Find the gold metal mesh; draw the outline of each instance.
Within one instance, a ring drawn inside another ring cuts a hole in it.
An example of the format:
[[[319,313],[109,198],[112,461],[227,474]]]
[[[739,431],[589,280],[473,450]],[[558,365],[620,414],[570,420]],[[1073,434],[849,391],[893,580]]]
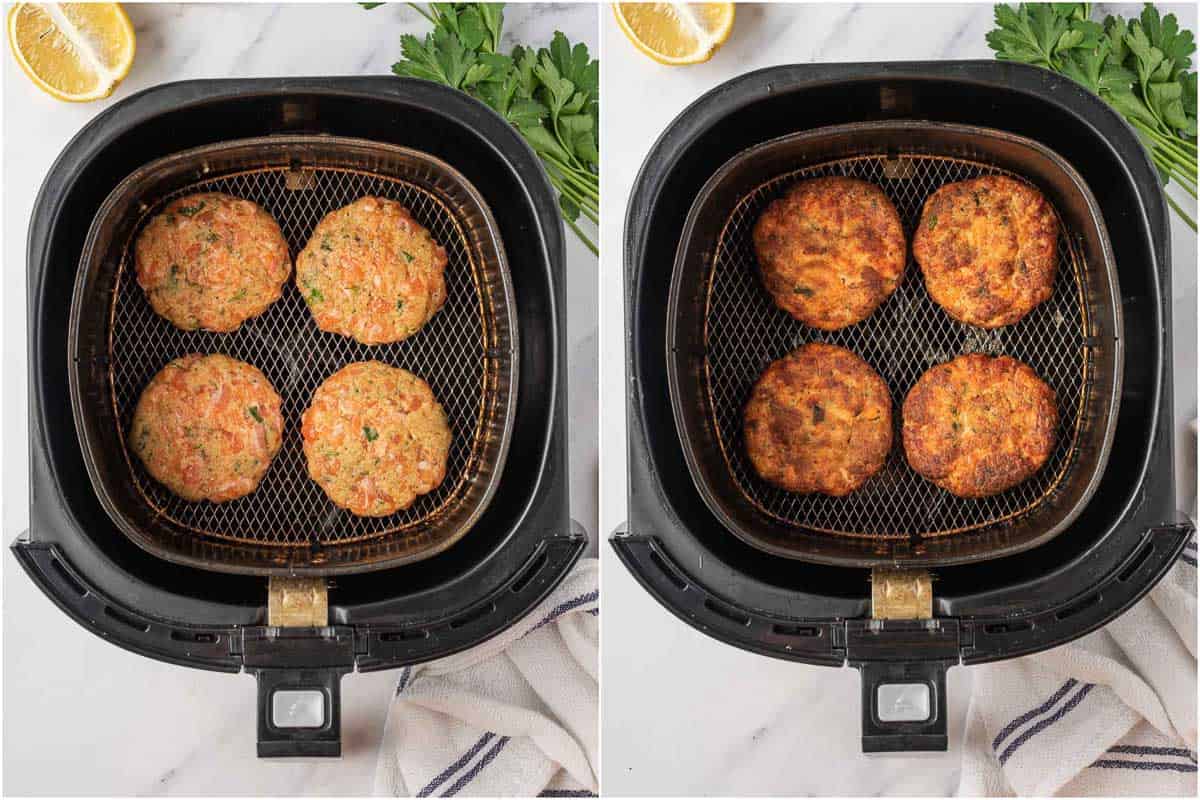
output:
[[[292,169],[272,166],[204,180],[160,198],[145,209],[134,235],[125,243],[112,302],[109,348],[112,400],[121,431],[121,443],[139,493],[150,506],[174,524],[197,533],[245,543],[287,546],[309,543],[347,543],[380,537],[427,523],[462,501],[479,465],[484,435],[495,407],[496,361],[508,355],[491,346],[490,304],[484,301],[483,280],[460,219],[442,199],[420,186],[394,178],[342,168]],[[165,204],[180,195],[202,191],[223,192],[257,202],[279,221],[294,261],[316,224],[329,212],[368,194],[401,201],[447,250],[447,303],[421,331],[399,343],[369,347],[343,336],[318,330],[294,282],[289,281],[280,300],[232,334],[179,330],[154,312],[135,280],[131,248],[141,227]],[[300,433],[300,419],[319,383],[346,364],[370,358],[407,369],[426,380],[445,409],[453,435],[446,477],[439,487],[396,514],[378,518],[358,517],[335,506],[308,475]],[[151,478],[125,446],[124,432],[129,429],[138,397],[151,378],[170,360],[192,352],[227,354],[261,368],[281,396],[285,429],[281,449],[258,489],[246,497],[220,504],[184,501]]]
[[[739,201],[720,235],[709,274],[705,318],[705,386],[721,449],[736,487],[761,511],[782,522],[840,536],[904,539],[913,536],[938,536],[980,528],[1033,511],[1072,467],[1076,439],[1088,395],[1087,304],[1079,249],[1070,232],[1060,225],[1059,264],[1053,296],[1015,325],[991,331],[954,321],[929,297],[918,267],[909,254],[904,278],[894,293],[869,319],[840,331],[826,332],[807,327],[776,307],[762,285],[750,233],[764,207],[800,179],[832,175],[856,177],[878,184],[896,205],[909,243],[927,197],[944,184],[985,175],[1011,174],[990,165],[956,158],[920,155],[862,156],[823,163],[772,178]],[[843,498],[790,493],[760,480],[745,454],[741,418],[753,384],[769,363],[811,340],[844,346],[862,356],[885,380],[892,396],[895,428],[894,446],[883,469],[860,489]],[[920,476],[905,461],[901,437],[902,403],[908,391],[929,367],[968,352],[1006,354],[1029,364],[1056,392],[1060,415],[1057,442],[1047,464],[1034,476],[1008,491],[986,499],[959,499]]]

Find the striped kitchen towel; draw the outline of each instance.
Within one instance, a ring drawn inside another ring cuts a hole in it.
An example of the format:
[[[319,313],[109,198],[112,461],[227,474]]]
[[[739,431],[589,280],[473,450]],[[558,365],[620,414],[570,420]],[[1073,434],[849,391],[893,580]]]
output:
[[[375,794],[394,796],[587,797],[598,793],[598,560],[582,559],[559,587],[528,616],[507,631],[473,649],[433,662],[403,669],[387,717],[374,783]]]
[[[1195,796],[1197,792],[1197,618],[1196,540],[1194,536],[1166,577],[1138,604],[1106,627],[1075,642],[1032,656],[972,668],[974,689],[968,713],[958,794],[969,796]]]

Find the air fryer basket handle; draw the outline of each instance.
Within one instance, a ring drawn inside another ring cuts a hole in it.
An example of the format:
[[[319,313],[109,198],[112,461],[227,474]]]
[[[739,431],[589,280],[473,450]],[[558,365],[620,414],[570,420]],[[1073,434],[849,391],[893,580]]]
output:
[[[255,670],[258,688],[258,732],[257,753],[259,757],[341,757],[340,728],[340,678],[351,668],[339,666],[312,669],[302,668],[259,668]]]
[[[856,664],[861,674],[862,698],[862,751],[866,753],[895,752],[944,751],[947,747],[946,671],[954,662],[946,661],[904,662],[882,661],[868,661]]]

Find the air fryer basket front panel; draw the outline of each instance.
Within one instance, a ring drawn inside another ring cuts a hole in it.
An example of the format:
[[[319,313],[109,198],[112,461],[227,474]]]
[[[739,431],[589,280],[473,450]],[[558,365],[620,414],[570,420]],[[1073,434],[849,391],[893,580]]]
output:
[[[1119,298],[1109,244],[1094,198],[1067,163],[1034,142],[990,129],[902,120],[822,128],[778,139],[745,151],[723,166],[702,190],[689,215],[675,263],[667,337],[669,379],[676,423],[693,476],[710,509],[740,538],[775,555],[855,566],[874,564],[944,564],[992,558],[1034,546],[1064,529],[1087,500],[1103,469],[1118,403],[1120,380]],[[761,285],[749,233],[764,205],[798,180],[819,175],[847,175],[875,182],[895,202],[910,240],[925,199],[942,184],[986,174],[1006,174],[1032,182],[1051,199],[1060,219],[1059,262],[1054,295],[1015,325],[989,331],[954,321],[929,296],[912,259],[894,295],[866,321],[831,334],[808,328],[775,307]],[[811,339],[842,345],[864,357],[884,378],[892,392],[896,443],[882,472],[849,496],[799,495],[774,488],[757,477],[745,454],[740,421],[751,386],[768,363]],[[965,352],[1004,353],[1029,363],[1057,394],[1060,417],[1056,445],[1046,466],[1025,482],[992,498],[958,499],[909,469],[900,445],[900,408],[907,392],[926,369]]]

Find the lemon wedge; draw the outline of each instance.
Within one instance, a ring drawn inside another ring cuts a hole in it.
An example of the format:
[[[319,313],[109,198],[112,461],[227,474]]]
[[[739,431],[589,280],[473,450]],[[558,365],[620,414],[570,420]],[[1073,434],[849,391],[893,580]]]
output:
[[[625,34],[636,47],[656,61],[668,65],[685,65],[707,61],[728,38],[734,24],[735,8],[733,3],[704,3],[646,2],[642,3],[615,3],[613,7],[618,23]]]
[[[131,68],[136,48],[134,28],[124,10],[116,3],[17,3],[8,13],[8,40],[13,53],[21,67],[37,86],[58,99],[75,102],[89,101],[109,96]]]

